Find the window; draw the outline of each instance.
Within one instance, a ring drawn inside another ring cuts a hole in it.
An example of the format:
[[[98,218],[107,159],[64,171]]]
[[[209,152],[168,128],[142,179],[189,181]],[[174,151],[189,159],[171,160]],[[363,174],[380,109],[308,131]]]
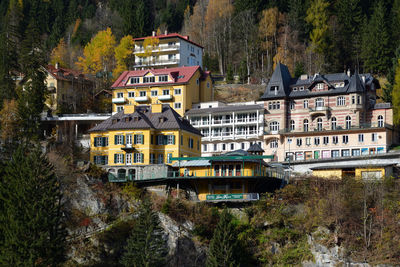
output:
[[[175,144],[175,135],[167,135],[167,140],[166,144],[168,145],[172,145]]]
[[[138,84],[140,82],[139,79],[140,81],[139,77],[131,77],[130,79],[130,83],[133,84]]]
[[[360,149],[352,149],[352,156],[360,156]]]
[[[376,142],[378,138],[378,137],[377,133],[372,133],[371,138],[371,140],[372,142]]]
[[[162,154],[158,154],[158,164],[163,164],[164,162],[164,155]]]
[[[314,143],[317,147],[320,143],[320,137],[315,137],[314,139]]]
[[[126,164],[132,164],[132,153],[126,153]]]
[[[292,138],[287,138],[287,143],[290,144],[292,143]]]
[[[361,96],[359,95],[357,95],[357,104],[361,104]]]
[[[169,95],[169,90],[167,89],[165,89],[161,92],[163,92],[163,95]]]
[[[174,95],[181,95],[181,88],[177,88],[179,89],[174,89]]]
[[[151,96],[157,96],[158,95],[158,91],[156,90],[152,90],[151,92]]]
[[[325,145],[329,144],[329,137],[325,136],[324,138],[323,136],[323,144]]]
[[[270,123],[270,131],[279,131],[279,122],[274,121]]]
[[[199,79],[196,79],[196,84],[199,85]]]
[[[234,146],[233,142],[230,146],[230,149],[233,150],[234,150]]]
[[[124,135],[115,135],[114,138],[115,138],[114,141],[115,141],[114,143],[115,145],[119,145],[124,144]]]
[[[124,107],[122,106],[117,106],[117,112],[123,111],[124,109]]]
[[[308,137],[306,139],[306,145],[310,146],[311,144],[311,139],[312,138]]]
[[[135,93],[133,92],[128,92],[128,97],[130,98],[134,98],[135,97]]]
[[[269,108],[267,109],[274,110],[280,109],[280,102],[269,102]]]
[[[155,81],[155,76],[152,76],[148,77],[143,77],[143,83],[154,83]]]
[[[297,87],[295,87],[291,90],[293,91],[297,91]]]
[[[172,153],[168,153],[167,156],[167,163],[171,163]]]
[[[318,118],[317,121],[317,129],[318,131],[322,131],[323,129],[323,125],[322,118]]]
[[[131,134],[127,134],[126,137],[126,144],[128,145],[132,145],[132,135]]]
[[[160,75],[158,81],[161,82],[167,82],[168,80],[168,75],[162,75],[161,77]]]
[[[225,151],[226,149],[226,144],[222,144],[222,150]]]
[[[146,91],[140,91],[140,97],[145,97],[146,95]]]
[[[364,142],[364,134],[359,134],[358,137],[358,141],[360,142]]]
[[[337,98],[337,106],[345,106],[346,103],[345,98],[344,96],[340,96],[338,97]]]
[[[332,150],[331,153],[331,157],[334,158],[341,156],[339,154],[339,150]]]
[[[203,144],[203,151],[206,152],[207,151],[207,147],[209,147],[205,144]]]
[[[350,129],[351,127],[351,117],[350,116],[346,116],[346,129]]]
[[[290,109],[293,110],[295,109],[295,101],[290,101]]]
[[[304,86],[300,86],[302,87],[299,87],[299,91],[303,91],[304,90]]]
[[[270,148],[278,148],[278,140],[275,139],[271,141],[270,144]]]
[[[118,164],[120,163],[124,163],[124,154],[114,154],[114,163]]]
[[[218,144],[214,144],[214,151],[217,151],[218,146],[216,145]]]
[[[174,108],[177,109],[181,109],[181,103],[180,102],[176,102],[175,104],[174,102]]]
[[[317,98],[316,101],[316,107],[323,107],[324,105],[324,99],[322,98]]]
[[[117,93],[117,98],[123,98],[124,97],[122,92],[118,92],[120,93]]]
[[[194,145],[194,140],[193,139],[189,137],[188,140],[188,147],[192,149],[193,149]]]
[[[241,143],[241,149],[243,149],[244,151],[245,147],[245,143]]]
[[[324,89],[324,84],[322,83],[318,83],[316,86],[317,89],[320,90]]]
[[[339,140],[338,136],[333,136],[332,139],[332,143],[334,144],[338,144],[338,138]]]
[[[343,135],[342,138],[342,142],[345,144],[349,143],[348,142],[348,135]]]
[[[297,138],[296,141],[297,146],[301,146],[302,144],[302,139],[301,138]]]
[[[378,117],[378,127],[383,127],[384,126],[384,122],[383,117],[384,116],[380,115]]]
[[[336,130],[337,126],[337,119],[334,117],[332,117],[331,122],[331,128],[332,130]]]
[[[270,88],[270,92],[274,92],[274,93],[276,96],[279,89],[279,86],[271,86]]]
[[[308,119],[305,119],[303,122],[303,130],[304,132],[308,132],[309,128],[309,124]]]
[[[296,121],[292,120],[290,122],[290,130],[293,131],[295,130],[295,122]]]
[[[352,98],[352,102],[351,100],[352,104],[353,104],[357,103],[355,101],[355,96],[353,94]]]
[[[342,155],[340,156],[345,157],[349,157],[350,155],[350,150],[348,149],[343,149],[341,152]]]
[[[94,156],[94,163],[98,165],[107,165],[108,163],[108,156]]]
[[[183,145],[183,135],[181,135],[180,141],[180,145]]]
[[[94,137],[94,146],[97,147],[104,147],[108,146],[108,137]]]
[[[144,144],[144,135],[140,134],[135,134],[134,137],[134,144]]]
[[[309,101],[308,100],[304,100],[303,105],[304,109],[307,109],[309,106]]]

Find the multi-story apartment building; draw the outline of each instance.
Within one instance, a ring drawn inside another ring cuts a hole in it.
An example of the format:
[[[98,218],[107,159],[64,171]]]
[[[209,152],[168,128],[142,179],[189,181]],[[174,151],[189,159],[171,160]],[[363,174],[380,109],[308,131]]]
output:
[[[203,70],[198,66],[191,66],[189,67],[182,67],[159,69],[137,70],[123,72],[120,77],[116,80],[112,86],[113,96],[112,101],[113,105],[112,112],[118,112],[122,110],[127,106],[146,105],[160,103],[168,104],[182,116],[183,116],[186,110],[191,109],[193,103],[198,103],[202,101],[210,101],[212,98],[212,81],[209,72]]]
[[[143,174],[149,169],[148,166],[159,165],[167,165],[171,164],[171,157],[193,157],[201,155],[201,133],[191,125],[187,120],[183,118],[168,105],[156,104],[149,106],[139,106],[141,107],[130,106],[124,110],[119,112],[108,119],[89,130],[91,143],[90,157],[91,161],[96,164],[101,165],[109,171],[109,173],[123,181],[128,175],[130,180],[143,179]],[[150,167],[149,175],[154,175],[155,169]]]
[[[265,119],[267,124],[264,135],[266,154],[276,154],[276,160],[305,160],[368,155],[379,153],[385,153],[396,137],[392,124],[393,111],[389,103],[376,103],[376,91],[380,86],[378,81],[371,74],[360,74],[340,73],[310,76],[304,75],[298,78],[292,78],[287,67],[282,64],[278,64],[269,82],[262,98],[265,102]]]
[[[193,105],[192,109],[186,112],[186,117],[194,127],[200,130],[202,134],[202,156],[212,156],[221,154],[229,151],[242,150],[247,150],[254,142],[263,147],[264,123],[264,109],[263,102],[252,102],[230,103],[228,104],[216,101],[214,102],[205,102]]]
[[[48,90],[48,94],[45,103],[49,109],[54,110],[52,111],[58,110],[62,112],[87,112],[83,108],[83,102],[91,94],[93,94],[95,83],[87,77],[81,72],[75,70],[59,67],[57,63],[55,66],[49,65],[45,68],[46,74],[47,72],[46,82]]]
[[[135,68],[160,68],[169,67],[192,66],[203,66],[202,62],[203,52],[203,47],[190,40],[189,36],[185,36],[175,33],[170,33],[164,32],[166,34],[156,35],[154,31],[152,36],[137,38],[134,39],[135,43],[135,47],[134,51],[135,57]],[[145,50],[149,50],[144,45],[145,40],[151,38],[156,38],[159,44],[150,48],[151,55]]]

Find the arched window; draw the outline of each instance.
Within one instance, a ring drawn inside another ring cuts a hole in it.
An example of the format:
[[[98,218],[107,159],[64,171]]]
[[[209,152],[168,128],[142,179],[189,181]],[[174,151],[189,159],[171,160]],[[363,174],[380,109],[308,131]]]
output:
[[[331,122],[331,129],[334,130],[337,128],[337,119],[334,117],[332,117]]]
[[[279,131],[279,122],[274,121],[270,123],[270,131]]]
[[[350,129],[351,127],[351,117],[350,116],[346,116],[346,129]]]
[[[384,116],[380,115],[378,117],[378,127],[384,127],[384,122],[383,117]]]
[[[118,169],[118,178],[121,179],[125,179],[126,177],[126,170],[124,169]]]
[[[271,140],[270,144],[270,148],[278,148],[278,140],[276,139],[272,139],[274,140]]]
[[[317,98],[316,101],[316,107],[323,107],[324,105],[324,99],[322,98]]]
[[[306,118],[303,122],[303,130],[304,132],[308,132],[309,127],[309,123],[307,119]]]
[[[323,127],[323,125],[322,118],[318,118],[317,121],[317,129],[318,131],[322,131]]]
[[[290,122],[290,131],[294,131],[295,129],[295,122],[296,121],[292,120]]]

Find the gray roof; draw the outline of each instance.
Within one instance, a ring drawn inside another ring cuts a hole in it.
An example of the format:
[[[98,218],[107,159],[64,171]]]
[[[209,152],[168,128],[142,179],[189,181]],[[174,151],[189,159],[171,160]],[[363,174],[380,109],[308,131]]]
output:
[[[176,162],[173,164],[173,167],[196,167],[207,166],[211,166],[211,162],[208,160],[194,160],[190,161],[186,161]]]
[[[264,151],[259,144],[255,143],[254,144],[253,143],[247,151],[248,152],[264,152]]]
[[[378,89],[380,87],[378,81],[370,74],[358,74],[357,70],[350,78],[346,73],[317,74],[304,79],[298,78],[292,78],[286,66],[282,64],[278,64],[270,80],[262,97],[263,100],[284,98],[285,97],[295,98],[316,96],[321,95],[332,95],[345,94],[359,92],[365,92],[367,86],[372,90]],[[328,86],[329,90],[327,91],[314,92],[309,90],[315,83],[319,83],[324,81]],[[334,82],[344,82],[344,87],[335,87],[332,83]],[[269,90],[273,86],[280,86],[277,94]],[[303,86],[305,90],[299,91],[300,90],[295,91],[291,90],[292,87]],[[285,87],[282,90],[281,86]]]
[[[186,112],[185,115],[210,114],[227,112],[239,111],[237,112],[243,111],[260,110],[264,109],[263,105],[230,105],[228,106],[209,108],[200,108],[192,109]]]
[[[379,167],[387,167],[397,165],[392,163],[382,164],[365,164],[359,163],[361,164],[347,165],[334,165],[320,166],[309,168],[312,170],[316,170],[335,169],[341,169],[358,168],[367,168],[372,167],[370,168]]]
[[[176,130],[178,129],[187,131],[201,136],[201,132],[192,126],[189,121],[183,118],[173,109],[168,105],[163,105],[161,113],[151,113],[151,106],[137,106],[134,113],[130,114],[125,114],[123,110],[89,130],[89,132],[113,130],[134,129],[146,129],[169,130]]]

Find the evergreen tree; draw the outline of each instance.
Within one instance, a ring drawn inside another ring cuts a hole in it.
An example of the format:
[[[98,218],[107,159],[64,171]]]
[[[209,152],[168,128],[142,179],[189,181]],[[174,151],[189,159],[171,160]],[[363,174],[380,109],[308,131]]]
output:
[[[226,79],[227,83],[233,83],[234,79],[234,75],[232,66],[230,63],[227,68],[227,70]]]
[[[66,231],[63,226],[60,186],[52,167],[44,155],[40,151],[40,147],[29,151],[22,144],[14,153],[10,161],[6,165],[4,171],[0,173],[0,266],[56,266],[64,260]]]
[[[392,94],[393,112],[394,117],[393,120],[395,125],[400,125],[400,59],[398,59],[397,66],[395,74],[394,83]]]
[[[149,267],[164,266],[166,256],[168,252],[166,241],[163,237],[163,229],[161,228],[159,219],[157,213],[152,210],[151,203],[149,200],[145,200],[141,206],[138,213],[138,217],[126,245],[125,250],[120,262],[125,266],[142,267]]]
[[[386,74],[390,67],[391,49],[390,37],[386,17],[387,16],[386,7],[383,0],[379,0],[374,8],[374,12],[368,24],[366,23],[365,29],[363,34],[362,51],[362,57],[364,64],[365,71],[368,71],[379,74]]]
[[[383,102],[384,101],[390,103],[392,103],[392,94],[393,88],[395,81],[395,74],[398,66],[398,62],[400,58],[400,46],[396,49],[395,53],[395,57],[392,60],[392,66],[388,72],[387,77],[387,82],[383,88],[382,95]]]
[[[236,234],[235,227],[232,221],[232,216],[226,208],[225,208],[220,215],[220,219],[214,232],[213,238],[211,240],[208,254],[206,264],[207,267],[215,267],[240,266],[239,255],[239,245]]]

